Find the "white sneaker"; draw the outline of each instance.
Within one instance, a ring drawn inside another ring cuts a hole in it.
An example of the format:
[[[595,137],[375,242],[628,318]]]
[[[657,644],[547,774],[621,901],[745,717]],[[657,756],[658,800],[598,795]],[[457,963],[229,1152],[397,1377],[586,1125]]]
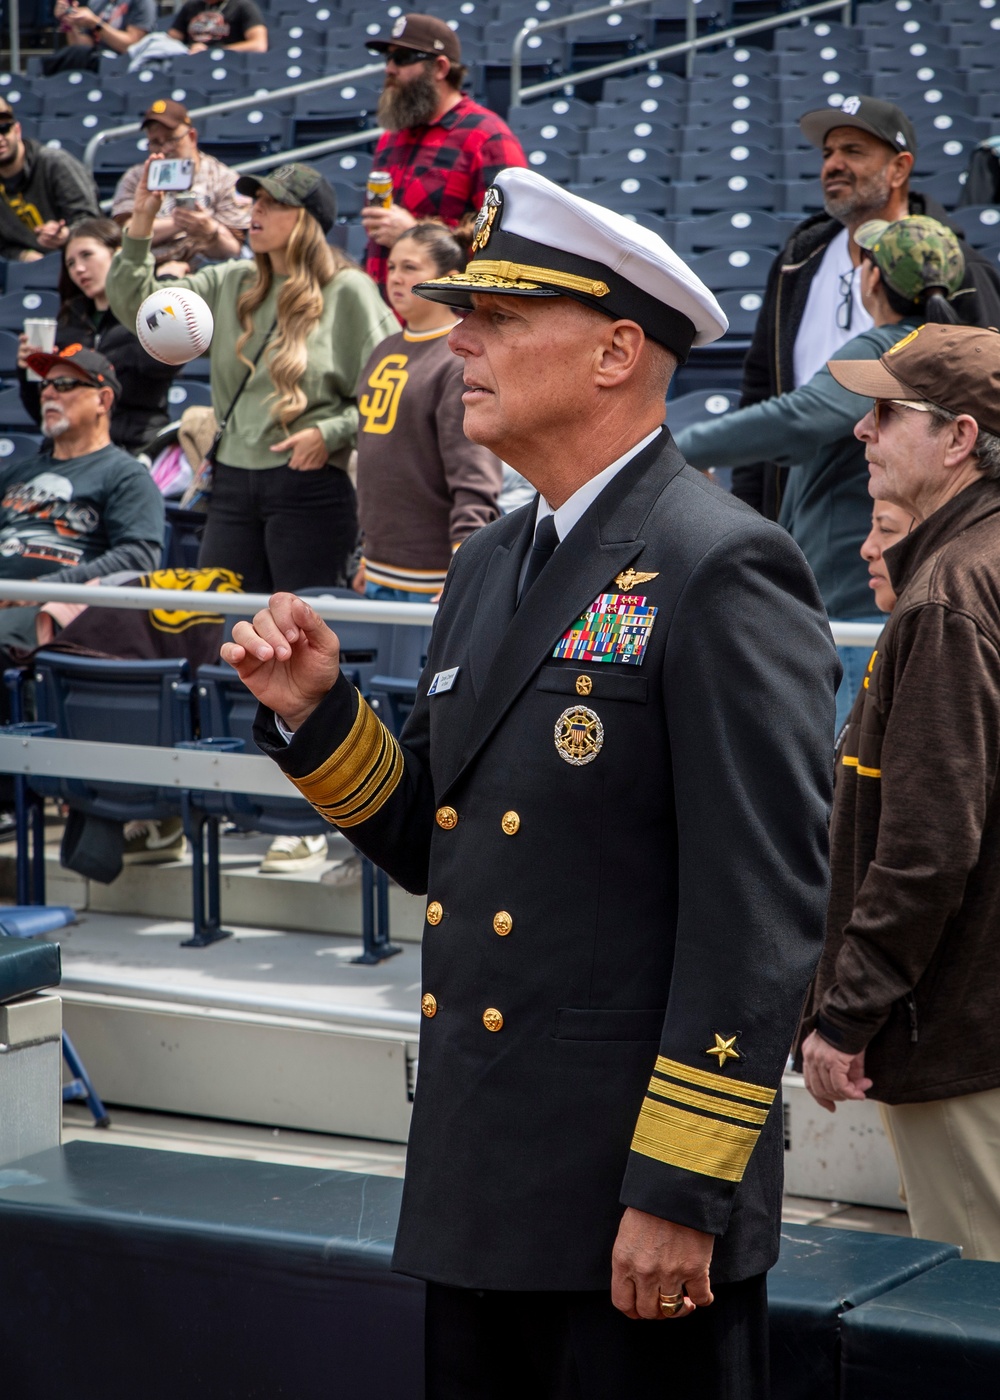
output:
[[[279,836],[274,839],[264,860],[259,867],[261,873],[283,873],[301,871],[321,864],[328,858],[327,837],[321,834],[314,836]]]
[[[173,818],[161,822],[151,821],[134,821],[126,823],[124,829],[125,845],[122,862],[127,865],[161,863],[183,859],[187,852],[187,843],[180,818]]]

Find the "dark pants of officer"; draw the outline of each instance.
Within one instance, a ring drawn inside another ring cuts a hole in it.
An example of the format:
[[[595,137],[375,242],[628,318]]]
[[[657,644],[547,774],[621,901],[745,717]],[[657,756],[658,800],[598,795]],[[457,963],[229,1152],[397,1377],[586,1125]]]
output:
[[[737,1283],[716,1286],[714,1303],[679,1322],[629,1320],[614,1307],[607,1292],[555,1293],[464,1290],[428,1283],[426,1319],[426,1400],[509,1400],[513,1396],[531,1396],[541,1400],[630,1400],[634,1397],[681,1397],[685,1400],[766,1400],[769,1394],[766,1274]]]

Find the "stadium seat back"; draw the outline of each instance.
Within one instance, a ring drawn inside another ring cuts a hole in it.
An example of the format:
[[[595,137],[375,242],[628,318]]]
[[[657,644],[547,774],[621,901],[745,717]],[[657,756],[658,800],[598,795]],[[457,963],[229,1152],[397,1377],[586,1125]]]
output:
[[[962,229],[969,243],[975,248],[988,247],[1000,241],[1000,207],[985,205],[971,205],[955,209],[951,216],[951,220]]]
[[[786,191],[783,184],[751,173],[735,175],[725,175],[702,181],[675,185],[672,191],[673,215],[680,216],[710,215],[722,210],[734,210],[751,209],[775,212],[785,208]]]
[[[668,401],[666,418],[669,429],[674,433],[693,425],[720,417],[738,407],[739,395],[730,389],[710,388],[683,395]]]
[[[20,433],[13,432],[0,435],[0,469],[18,465],[37,456],[45,440],[40,434]]]
[[[736,289],[750,291],[763,289],[775,255],[771,250],[747,246],[737,248],[719,248],[689,259],[690,268],[715,292]]]

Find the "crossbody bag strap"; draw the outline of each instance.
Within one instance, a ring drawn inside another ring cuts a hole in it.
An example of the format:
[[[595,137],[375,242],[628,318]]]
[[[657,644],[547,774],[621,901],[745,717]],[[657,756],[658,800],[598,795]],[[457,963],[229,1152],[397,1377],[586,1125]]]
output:
[[[220,422],[206,456],[206,460],[214,463],[215,455],[235,406],[247,385],[277,325],[277,316],[253,358],[252,362]]]

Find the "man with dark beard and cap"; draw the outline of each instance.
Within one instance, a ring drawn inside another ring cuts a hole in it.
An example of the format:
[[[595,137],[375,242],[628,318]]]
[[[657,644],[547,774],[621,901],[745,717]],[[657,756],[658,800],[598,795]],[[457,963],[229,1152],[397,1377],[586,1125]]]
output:
[[[444,21],[427,14],[411,13],[396,19],[390,39],[370,43],[369,49],[386,57],[386,78],[376,117],[386,131],[376,148],[372,169],[388,172],[392,178],[392,203],[385,208],[373,204],[361,212],[369,239],[366,270],[384,290],[388,250],[400,235],[420,219],[434,216],[453,228],[469,213],[478,213],[486,191],[502,168],[527,166],[523,150],[508,126],[496,115],[460,92],[465,73],[458,36]]]
[[[864,222],[875,219],[893,222],[909,215],[926,215],[945,225],[961,239],[966,268],[964,281],[952,304],[963,322],[984,327],[1000,324],[1000,276],[992,264],[964,242],[964,235],[936,201],[909,188],[916,149],[916,133],[908,117],[894,104],[868,96],[850,96],[839,109],[827,107],[805,113],[799,123],[804,136],[822,151],[821,176],[824,210],[799,223],[773,264],[743,374],[741,407],[790,391],[809,381],[848,341],[873,325],[861,302],[858,270],[862,256],[853,234]],[[778,518],[784,475],[772,462],[734,469],[733,492],[770,518]]]

